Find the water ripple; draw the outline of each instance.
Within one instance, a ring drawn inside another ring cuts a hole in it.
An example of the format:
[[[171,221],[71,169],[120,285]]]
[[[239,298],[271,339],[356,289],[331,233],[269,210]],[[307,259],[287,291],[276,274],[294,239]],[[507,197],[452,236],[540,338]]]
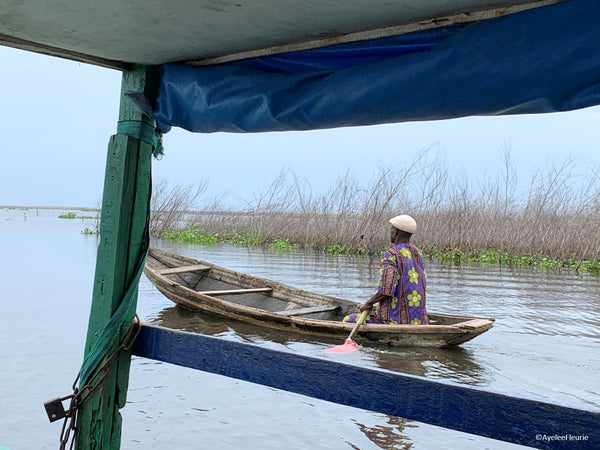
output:
[[[600,407],[600,395],[596,394],[598,382],[588,374],[600,371],[599,344],[600,338],[600,278],[575,276],[571,273],[558,273],[480,265],[458,267],[428,262],[428,309],[435,312],[491,317],[497,320],[490,331],[457,349],[450,350],[428,349],[365,349],[345,357],[348,363],[376,367],[469,385],[484,386],[494,391],[559,402],[563,404]],[[203,247],[161,243],[172,250],[234,269],[315,291],[362,302],[371,296],[377,283],[378,261],[365,258],[332,257],[301,252],[281,253],[265,249],[249,249],[224,245]],[[282,340],[274,333],[238,324],[230,324],[224,334],[231,338],[297,351],[304,354],[321,356],[326,344],[299,336]]]

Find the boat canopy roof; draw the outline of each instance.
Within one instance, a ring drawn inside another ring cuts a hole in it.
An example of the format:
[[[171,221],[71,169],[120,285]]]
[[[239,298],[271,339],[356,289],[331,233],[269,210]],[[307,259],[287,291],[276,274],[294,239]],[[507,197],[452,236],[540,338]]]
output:
[[[0,12],[0,44],[59,56],[108,67],[126,69],[133,64],[160,65],[161,78],[154,113],[159,129],[164,132],[175,126],[198,132],[250,132],[299,130],[485,115],[540,113],[571,110],[600,104],[600,10],[594,0],[546,0],[538,2],[511,0],[355,0],[341,4],[333,0],[284,1],[276,0],[177,0],[170,2],[152,0],[104,3],[91,0],[6,0]]]
[[[600,8],[591,0],[578,0],[542,7],[496,18],[303,51],[267,56],[213,66],[163,65],[155,115],[162,132],[175,125],[196,132],[249,132],[302,130],[411,121],[446,119],[476,115],[543,113],[572,110],[600,103]]]
[[[361,39],[355,33],[401,33],[393,28],[434,26],[448,21],[471,20],[475,17],[505,14],[558,0],[356,0],[346,2],[335,0],[139,0],[117,1],[77,0],[3,0],[0,10],[0,44],[123,69],[130,63],[149,65],[204,60],[212,58],[231,59],[272,52],[326,45],[348,39]]]

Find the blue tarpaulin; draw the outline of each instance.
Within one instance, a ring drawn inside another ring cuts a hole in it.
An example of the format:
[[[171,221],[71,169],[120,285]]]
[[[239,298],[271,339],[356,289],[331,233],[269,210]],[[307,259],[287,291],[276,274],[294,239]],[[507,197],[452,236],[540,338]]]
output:
[[[161,78],[154,112],[159,130],[165,132],[174,126],[197,132],[249,132],[303,130],[400,122],[445,119],[476,115],[543,113],[572,110],[600,104],[600,8],[595,0],[572,0],[492,19],[359,42],[252,59],[214,66],[198,67],[180,64],[168,64],[160,67]]]

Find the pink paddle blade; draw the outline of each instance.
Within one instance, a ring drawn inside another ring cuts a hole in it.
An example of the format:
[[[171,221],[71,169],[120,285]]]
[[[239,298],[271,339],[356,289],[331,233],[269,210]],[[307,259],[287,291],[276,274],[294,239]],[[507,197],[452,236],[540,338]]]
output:
[[[361,347],[351,339],[346,339],[344,344],[335,346],[327,349],[324,351],[327,353],[346,353],[354,351],[359,349]]]

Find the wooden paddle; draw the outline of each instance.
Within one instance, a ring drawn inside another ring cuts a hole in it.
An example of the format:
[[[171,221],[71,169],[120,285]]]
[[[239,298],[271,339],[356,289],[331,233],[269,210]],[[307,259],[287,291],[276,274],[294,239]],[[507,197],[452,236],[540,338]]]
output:
[[[326,353],[345,353],[354,351],[359,349],[361,347],[353,341],[353,338],[357,332],[359,327],[364,321],[369,310],[364,310],[362,312],[353,328],[343,344],[332,347],[325,350]]]

